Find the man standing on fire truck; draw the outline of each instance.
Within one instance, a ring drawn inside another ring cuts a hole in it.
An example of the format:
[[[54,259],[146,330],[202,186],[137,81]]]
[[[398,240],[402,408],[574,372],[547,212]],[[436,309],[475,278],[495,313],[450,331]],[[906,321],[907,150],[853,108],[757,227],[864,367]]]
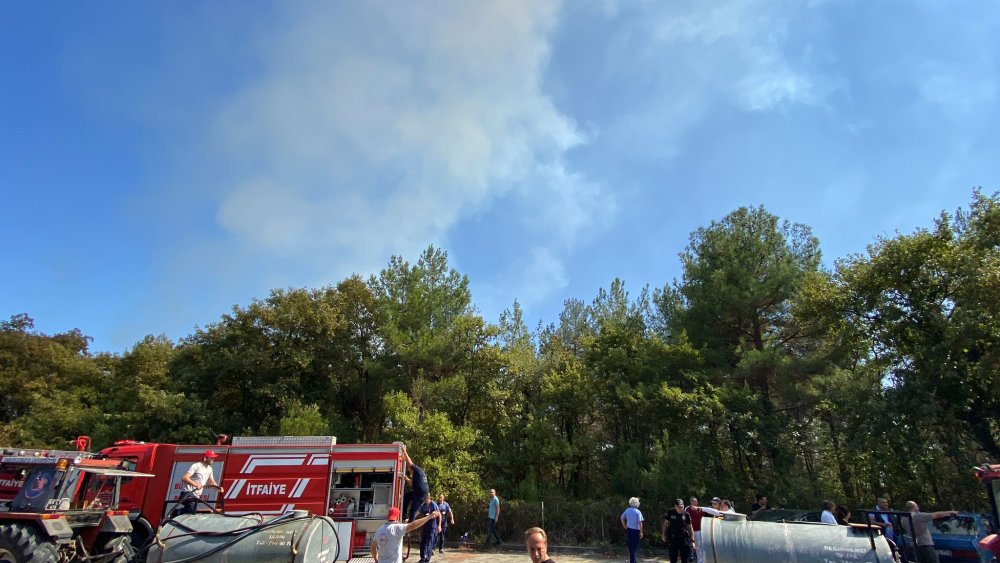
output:
[[[205,451],[201,462],[195,462],[181,478],[184,489],[178,501],[178,505],[171,514],[172,517],[183,514],[195,514],[199,500],[205,486],[216,487],[221,495],[225,490],[215,481],[212,464],[218,456],[212,449]]]
[[[402,450],[407,466],[404,476],[406,481],[412,488],[410,492],[404,494],[403,507],[403,515],[406,521],[412,521],[415,517],[419,509],[425,498],[429,493],[429,486],[426,474],[422,468],[414,463],[404,446]]]

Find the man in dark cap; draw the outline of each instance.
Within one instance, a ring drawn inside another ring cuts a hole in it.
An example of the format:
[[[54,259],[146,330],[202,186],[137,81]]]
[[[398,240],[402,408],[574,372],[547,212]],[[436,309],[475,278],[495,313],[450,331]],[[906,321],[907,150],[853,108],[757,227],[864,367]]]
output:
[[[690,515],[685,510],[683,499],[676,499],[674,508],[665,515],[661,535],[663,541],[667,542],[671,563],[687,563],[690,558],[691,550],[694,545],[694,534]]]

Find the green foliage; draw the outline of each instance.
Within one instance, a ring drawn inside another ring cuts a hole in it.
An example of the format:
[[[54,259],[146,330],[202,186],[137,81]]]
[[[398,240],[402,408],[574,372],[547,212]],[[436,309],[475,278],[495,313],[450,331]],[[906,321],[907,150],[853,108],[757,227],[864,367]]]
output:
[[[278,434],[285,436],[318,436],[327,435],[330,430],[329,424],[323,417],[317,404],[303,405],[293,404],[279,422]]]
[[[455,499],[468,499],[482,494],[482,488],[475,470],[476,460],[472,448],[476,441],[476,430],[467,426],[455,426],[443,413],[427,412],[421,413],[405,394],[398,392],[385,396],[388,424],[387,439],[406,443],[409,455],[427,472],[431,493],[435,496],[442,492]]]
[[[969,212],[958,211],[954,220],[946,213],[939,218],[933,229],[876,241],[865,256],[853,256],[838,264],[837,280],[844,289],[844,315],[860,327],[859,331],[877,364],[886,400],[882,407],[891,415],[885,426],[893,432],[898,450],[910,460],[898,479],[926,483],[924,494],[939,502],[972,502],[975,496],[950,484],[983,458],[1000,458],[1000,430],[996,413],[1000,412],[1000,358],[994,344],[1000,336],[1000,284],[1000,251],[996,226],[1000,225],[1000,204],[996,195],[988,198],[976,191]]]
[[[807,227],[782,220],[759,206],[739,209],[694,232],[681,256],[682,278],[662,287],[630,294],[619,278],[590,301],[567,299],[557,322],[529,330],[517,301],[492,324],[477,314],[466,277],[449,266],[446,253],[430,246],[414,264],[395,256],[376,277],[353,277],[320,289],[281,289],[232,311],[175,345],[164,337],[148,336],[123,355],[90,355],[88,338],[77,330],[51,336],[37,333],[27,314],[0,323],[0,442],[29,446],[60,446],[77,434],[90,434],[99,446],[120,438],[187,443],[210,443],[214,431],[236,434],[335,434],[341,443],[402,441],[430,478],[433,492],[445,492],[472,533],[479,534],[488,488],[496,488],[506,504],[500,532],[509,538],[543,519],[557,543],[621,543],[618,516],[629,496],[642,496],[644,512],[655,517],[676,497],[728,497],[747,508],[757,493],[767,494],[774,505],[807,507],[828,496],[847,506],[869,506],[877,496],[888,496],[894,507],[913,497],[926,506],[981,507],[984,497],[967,475],[969,466],[1000,455],[1000,198],[975,192],[969,209],[942,215],[931,228],[874,241],[866,254],[846,257],[830,272],[820,267],[819,243]]]
[[[0,437],[23,447],[63,447],[68,439],[85,434],[100,436],[106,433],[107,419],[103,412],[103,399],[109,389],[109,378],[87,351],[90,339],[77,330],[51,336],[34,332],[34,322],[26,315],[15,315],[9,322],[0,323],[0,388],[3,398],[0,404]]]

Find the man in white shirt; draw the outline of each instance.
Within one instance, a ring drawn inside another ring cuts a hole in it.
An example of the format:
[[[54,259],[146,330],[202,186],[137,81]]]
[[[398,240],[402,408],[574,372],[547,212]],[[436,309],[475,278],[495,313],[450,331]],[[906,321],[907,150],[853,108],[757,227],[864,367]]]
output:
[[[733,509],[729,500],[724,500],[714,497],[711,502],[712,507],[702,507],[701,510],[706,514],[717,517],[727,514],[736,514],[736,511]]]
[[[183,490],[178,500],[178,505],[170,515],[193,514],[197,511],[197,506],[204,488],[208,486],[217,488],[220,494],[225,491],[215,480],[212,464],[218,456],[212,449],[204,451],[202,460],[191,465],[187,472],[180,478],[183,485]]]
[[[832,525],[837,525],[838,523],[837,519],[834,513],[836,509],[836,504],[831,500],[825,500],[823,503],[824,509],[821,514],[821,523]]]
[[[387,523],[378,528],[375,532],[371,546],[371,558],[378,563],[402,563],[403,558],[401,546],[402,540],[406,533],[419,528],[429,521],[441,518],[441,513],[436,511],[405,524],[397,523],[401,511],[396,507],[391,507],[387,516]]]

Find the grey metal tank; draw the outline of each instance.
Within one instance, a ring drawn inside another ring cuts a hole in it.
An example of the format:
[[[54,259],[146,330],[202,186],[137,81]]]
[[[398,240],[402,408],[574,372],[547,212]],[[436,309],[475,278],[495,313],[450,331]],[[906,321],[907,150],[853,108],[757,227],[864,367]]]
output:
[[[744,515],[726,514],[725,519],[705,517],[702,522],[701,547],[705,561],[709,563],[777,563],[781,562],[800,563],[856,562],[889,563],[894,562],[893,552],[887,540],[875,530],[871,530],[864,526],[840,526],[803,522],[770,522],[746,520]]]
[[[146,558],[147,563],[194,562],[307,562],[314,563],[333,562],[340,550],[340,541],[349,542],[350,538],[338,538],[333,520],[327,517],[310,515],[304,512],[295,512],[267,519],[258,515],[237,516],[217,514],[191,514],[179,516],[162,524]]]

